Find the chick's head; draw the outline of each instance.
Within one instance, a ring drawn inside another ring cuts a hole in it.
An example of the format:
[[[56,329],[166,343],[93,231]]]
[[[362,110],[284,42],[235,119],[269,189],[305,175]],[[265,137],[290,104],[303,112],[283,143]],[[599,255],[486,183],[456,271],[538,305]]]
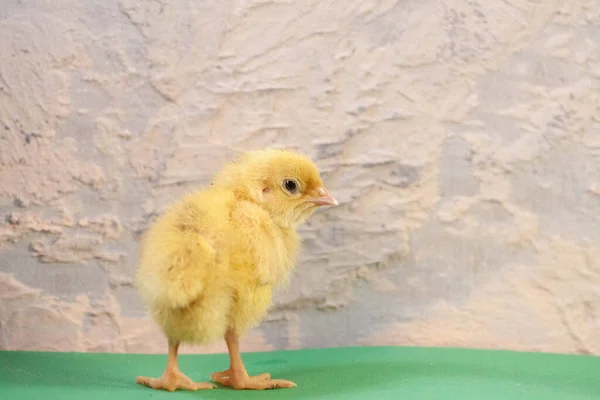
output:
[[[224,169],[218,177],[216,183],[230,186],[239,197],[245,198],[258,204],[270,214],[275,222],[282,226],[291,227],[303,222],[320,206],[337,205],[336,199],[330,195],[324,185],[318,169],[314,163],[307,157],[301,154],[286,150],[267,149],[244,153],[240,158]]]

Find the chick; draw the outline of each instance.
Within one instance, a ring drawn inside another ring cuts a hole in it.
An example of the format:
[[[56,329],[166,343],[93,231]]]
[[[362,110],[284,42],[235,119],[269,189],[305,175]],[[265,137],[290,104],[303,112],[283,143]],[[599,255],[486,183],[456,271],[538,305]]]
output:
[[[325,189],[318,169],[310,159],[298,153],[283,150],[265,149],[246,153],[224,167],[210,187],[186,196],[160,216],[144,236],[135,284],[168,340],[168,362],[161,378],[137,377],[137,383],[153,388],[169,390],[182,389],[196,390],[214,388],[213,383],[193,381],[178,369],[177,356],[180,343],[206,344],[224,337],[229,352],[230,369],[210,375],[213,381],[238,389],[290,388],[296,386],[292,381],[274,379],[267,373],[256,376],[249,376],[241,358],[239,340],[249,329],[257,325],[271,304],[273,289],[285,283],[294,266],[300,245],[300,238],[296,231],[297,225],[303,222],[320,206],[336,205],[337,201]]]

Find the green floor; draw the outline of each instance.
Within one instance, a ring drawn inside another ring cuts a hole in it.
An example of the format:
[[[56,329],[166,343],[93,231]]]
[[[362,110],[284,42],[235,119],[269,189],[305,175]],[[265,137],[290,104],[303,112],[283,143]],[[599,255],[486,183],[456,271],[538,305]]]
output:
[[[0,352],[0,399],[80,399],[84,400],[107,399],[293,399],[428,399],[492,400],[497,399],[553,400],[600,399],[600,357],[518,353],[508,352],[446,349],[402,348],[349,348],[244,354],[250,374],[268,371],[275,377],[292,380],[299,384],[297,388],[258,392],[236,391],[222,388],[195,392],[179,391],[172,393],[152,390],[135,384],[135,376],[139,374],[160,376],[167,357],[160,355],[92,354],[7,352]],[[182,355],[180,363],[181,369],[193,379],[206,381],[209,373],[227,368],[227,357],[223,355]]]

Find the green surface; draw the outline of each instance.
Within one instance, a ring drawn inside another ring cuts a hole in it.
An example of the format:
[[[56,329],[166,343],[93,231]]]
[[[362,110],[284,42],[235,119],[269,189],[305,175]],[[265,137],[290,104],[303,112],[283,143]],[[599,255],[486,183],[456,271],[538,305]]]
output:
[[[0,352],[0,399],[132,399],[319,399],[458,399],[465,400],[504,399],[553,400],[600,399],[600,357],[470,350],[390,347],[365,347],[244,354],[244,358],[251,375],[267,371],[275,378],[285,378],[297,382],[298,388],[257,392],[232,390],[225,388],[195,392],[179,391],[171,393],[149,389],[135,384],[136,374],[160,376],[167,356],[159,355]],[[211,372],[228,368],[227,355],[181,355],[180,368],[193,379],[205,381]]]

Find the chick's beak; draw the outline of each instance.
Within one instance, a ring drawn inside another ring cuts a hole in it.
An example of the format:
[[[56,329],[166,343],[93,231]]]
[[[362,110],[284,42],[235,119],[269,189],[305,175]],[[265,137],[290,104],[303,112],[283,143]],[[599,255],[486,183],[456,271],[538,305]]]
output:
[[[318,206],[334,206],[338,205],[338,201],[323,188],[319,188],[318,190],[319,196],[315,197],[308,198],[308,202]]]

